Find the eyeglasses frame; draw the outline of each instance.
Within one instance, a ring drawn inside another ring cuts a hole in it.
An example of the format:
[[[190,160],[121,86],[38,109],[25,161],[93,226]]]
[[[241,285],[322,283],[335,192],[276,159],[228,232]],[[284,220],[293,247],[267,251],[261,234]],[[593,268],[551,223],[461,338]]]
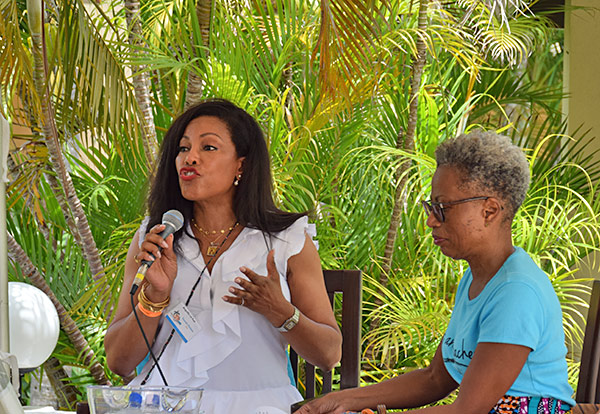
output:
[[[434,202],[423,200],[421,202],[427,214],[429,215],[433,213],[434,217],[441,223],[445,222],[445,217],[444,210],[445,206],[449,206],[480,200],[486,200],[492,197],[488,196],[477,196],[453,201],[445,202]]]

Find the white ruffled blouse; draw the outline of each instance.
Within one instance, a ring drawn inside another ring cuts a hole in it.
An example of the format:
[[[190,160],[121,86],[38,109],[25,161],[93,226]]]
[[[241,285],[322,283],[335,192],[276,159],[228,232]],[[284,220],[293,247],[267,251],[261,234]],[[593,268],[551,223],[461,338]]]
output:
[[[228,287],[238,285],[233,281],[237,276],[245,277],[239,270],[240,266],[245,266],[261,275],[267,275],[266,259],[269,248],[261,230],[244,228],[229,248],[218,258],[210,274],[205,270],[188,306],[200,325],[200,331],[185,344],[176,332],[158,362],[170,386],[204,387],[201,410],[208,414],[254,414],[266,407],[275,407],[288,413],[291,404],[303,398],[290,382],[287,371],[286,341],[276,328],[263,316],[247,308],[225,302],[222,297],[229,294]],[[178,271],[171,294],[171,303],[161,317],[161,324],[152,350],[158,356],[173,328],[164,318],[164,314],[179,303],[184,303],[205,265],[196,240],[184,234],[180,240],[183,255],[178,255]],[[286,277],[288,259],[301,251],[305,242],[305,232],[314,237],[314,225],[309,225],[307,217],[302,217],[288,228],[267,240],[275,251],[275,262],[279,272],[283,295],[289,302],[290,293]],[[154,364],[150,360],[131,384],[139,385]],[[157,369],[153,369],[146,385],[164,385]],[[144,235],[146,220],[139,231]]]

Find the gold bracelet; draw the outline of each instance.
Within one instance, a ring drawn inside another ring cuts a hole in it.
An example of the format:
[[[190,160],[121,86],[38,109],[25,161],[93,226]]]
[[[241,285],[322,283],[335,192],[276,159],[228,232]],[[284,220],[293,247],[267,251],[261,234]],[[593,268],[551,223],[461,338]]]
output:
[[[168,306],[170,301],[170,297],[161,302],[157,303],[149,301],[145,294],[145,290],[147,285],[146,283],[139,292],[138,297],[138,301],[140,306],[151,312],[161,312]]]

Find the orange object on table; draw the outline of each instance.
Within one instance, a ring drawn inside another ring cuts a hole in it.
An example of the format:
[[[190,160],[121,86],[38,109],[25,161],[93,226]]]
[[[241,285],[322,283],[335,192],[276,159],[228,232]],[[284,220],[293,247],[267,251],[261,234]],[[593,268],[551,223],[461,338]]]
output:
[[[387,414],[386,407],[385,405],[381,404],[377,406],[377,411],[376,413],[372,410],[368,408],[362,410],[360,413],[356,412],[349,412],[349,411],[343,414]]]

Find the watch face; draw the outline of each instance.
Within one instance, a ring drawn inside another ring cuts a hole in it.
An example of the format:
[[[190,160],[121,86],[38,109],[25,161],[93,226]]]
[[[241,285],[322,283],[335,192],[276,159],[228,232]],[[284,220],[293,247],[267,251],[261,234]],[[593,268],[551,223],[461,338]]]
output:
[[[300,314],[297,308],[295,308],[295,312],[294,313],[290,319],[286,320],[283,325],[278,329],[283,332],[287,332],[296,326],[297,322],[298,324]]]

